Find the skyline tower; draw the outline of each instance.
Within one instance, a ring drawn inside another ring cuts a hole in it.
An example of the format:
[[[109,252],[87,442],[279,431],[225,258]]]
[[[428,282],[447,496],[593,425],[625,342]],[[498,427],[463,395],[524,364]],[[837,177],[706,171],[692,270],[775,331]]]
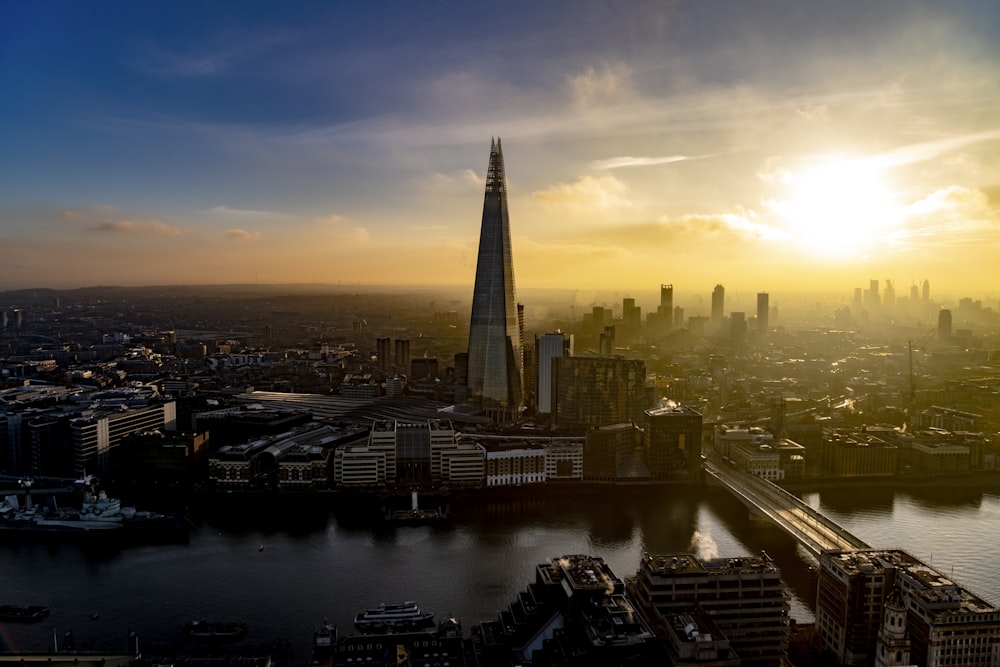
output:
[[[762,342],[766,338],[769,326],[769,293],[760,291],[757,295],[757,340]]]
[[[521,331],[515,293],[504,160],[499,137],[492,141],[486,179],[480,238],[471,315],[468,354],[468,389],[470,398],[488,407],[499,407],[506,410],[517,410],[523,401],[523,370]]]
[[[660,289],[660,304],[658,309],[658,313],[661,318],[663,330],[668,332],[672,330],[674,325],[673,316],[673,284],[661,284]]]
[[[717,284],[712,292],[711,307],[711,320],[714,325],[719,325],[722,321],[724,317],[725,289],[722,284]]]

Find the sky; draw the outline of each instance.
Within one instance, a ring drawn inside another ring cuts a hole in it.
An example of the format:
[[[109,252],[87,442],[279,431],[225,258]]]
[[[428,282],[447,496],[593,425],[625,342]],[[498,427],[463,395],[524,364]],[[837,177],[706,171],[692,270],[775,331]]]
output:
[[[276,283],[472,285],[491,138],[501,137],[506,166],[517,287],[657,291],[661,283],[708,294],[716,282],[744,290],[849,292],[873,279],[892,279],[901,295],[916,281],[965,296],[1000,295],[1000,2],[621,1],[523,2],[75,2],[0,2],[0,289],[105,285]]]

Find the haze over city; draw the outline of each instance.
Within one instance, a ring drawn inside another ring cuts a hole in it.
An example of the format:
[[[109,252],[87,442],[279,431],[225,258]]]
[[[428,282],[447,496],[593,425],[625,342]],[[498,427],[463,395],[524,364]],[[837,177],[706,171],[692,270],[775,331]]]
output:
[[[1000,7],[990,2],[824,3],[755,2],[418,4],[108,3],[10,3],[0,10],[0,72],[8,90],[0,112],[0,242],[4,249],[0,288],[173,284],[280,283],[472,285],[490,137],[502,136],[506,156],[514,262],[519,288],[635,289],[672,281],[706,293],[716,281],[743,290],[846,292],[871,278],[892,279],[901,290],[928,277],[937,293],[988,297],[1000,232],[1000,41]]]

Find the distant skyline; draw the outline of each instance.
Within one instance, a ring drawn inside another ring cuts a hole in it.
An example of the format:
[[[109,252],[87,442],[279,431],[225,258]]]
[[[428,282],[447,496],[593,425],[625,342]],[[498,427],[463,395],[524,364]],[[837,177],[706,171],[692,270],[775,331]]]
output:
[[[5,91],[0,120],[0,288],[176,284],[287,283],[462,285],[473,285],[489,141],[503,137],[517,288],[652,291],[662,282],[707,294],[716,282],[741,291],[844,293],[872,278],[894,280],[898,295],[928,277],[936,294],[996,295],[1000,219],[1000,6],[992,2],[714,2],[400,3],[88,3],[56,0],[0,6],[0,75]]]

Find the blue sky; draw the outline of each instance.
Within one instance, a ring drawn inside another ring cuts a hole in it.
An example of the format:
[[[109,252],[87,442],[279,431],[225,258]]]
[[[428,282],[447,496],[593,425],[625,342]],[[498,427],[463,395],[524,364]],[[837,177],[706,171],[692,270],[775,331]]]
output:
[[[10,2],[0,5],[0,79],[6,92],[0,110],[0,288],[110,284],[326,282],[468,284],[472,281],[490,138],[502,136],[509,182],[515,269],[519,286],[629,289],[660,284],[740,284],[752,290],[815,287],[892,278],[902,285],[928,277],[934,284],[962,291],[990,276],[1000,231],[1000,6],[991,2],[691,2],[508,2],[504,3]]]

